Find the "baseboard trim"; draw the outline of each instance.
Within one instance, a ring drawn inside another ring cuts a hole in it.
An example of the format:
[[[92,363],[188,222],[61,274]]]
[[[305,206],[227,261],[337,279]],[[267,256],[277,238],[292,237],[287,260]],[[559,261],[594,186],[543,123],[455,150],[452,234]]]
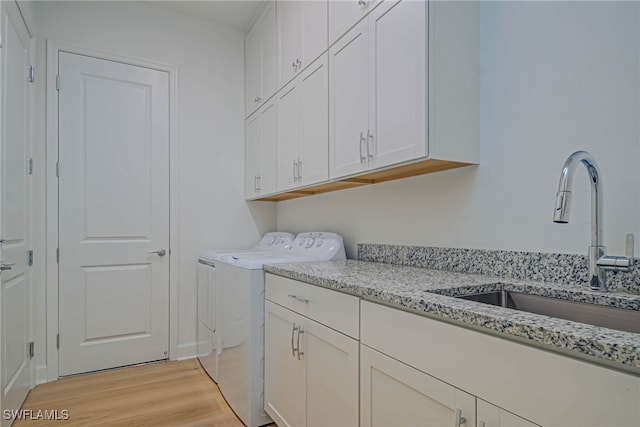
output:
[[[171,359],[176,360],[183,360],[195,358],[197,354],[197,345],[196,341],[191,343],[179,344],[177,348],[177,353],[175,357],[171,357]]]
[[[39,365],[41,366],[36,366],[35,371],[35,385],[38,385],[43,384],[49,382],[48,379],[48,369],[47,365]]]

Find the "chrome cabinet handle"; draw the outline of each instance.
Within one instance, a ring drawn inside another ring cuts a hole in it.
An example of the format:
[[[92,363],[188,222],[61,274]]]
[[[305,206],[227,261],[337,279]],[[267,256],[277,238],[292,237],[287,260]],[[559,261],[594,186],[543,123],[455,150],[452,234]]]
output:
[[[292,329],[291,339],[291,343],[292,357],[295,357],[294,338],[295,331],[298,330],[294,322]]]
[[[462,416],[462,410],[460,409],[456,409],[455,420],[454,425],[455,427],[459,427],[464,424],[466,424],[466,418]]]
[[[13,266],[15,266],[15,263],[4,263],[0,261],[0,272],[4,271],[8,271],[12,269]]]
[[[363,151],[363,145],[365,141],[364,133],[362,132],[360,132],[360,143],[359,141],[360,148],[360,163],[364,163],[367,159],[368,158],[364,156]]]
[[[297,173],[297,160],[294,160],[293,165],[293,174],[294,182],[296,182],[296,184],[298,180]]]
[[[358,5],[364,6],[365,4],[366,6],[366,0],[358,0]]]
[[[257,190],[260,191],[262,190],[262,178],[260,174],[257,175],[258,182],[258,186]]]
[[[370,147],[373,140],[373,135],[369,129],[367,131],[367,154],[369,159],[373,159],[374,155],[373,153],[373,149]]]
[[[291,294],[290,294],[287,296],[297,301],[307,304],[309,303],[309,300],[307,299],[301,298],[295,295]]]
[[[167,250],[163,248],[160,248],[160,249],[152,251],[149,251],[146,253],[151,254],[156,254],[161,257],[165,256],[167,252]]]
[[[297,342],[297,346],[298,360],[301,360],[301,355],[304,355],[304,352],[300,351],[300,335],[305,332],[302,328],[301,324],[300,326],[299,324],[298,331]]]
[[[303,164],[301,160],[298,160],[298,181],[300,182],[302,179],[302,164]]]
[[[293,63],[292,61],[292,68],[295,70],[293,71],[297,71],[297,65],[295,60]]]
[[[296,58],[296,63],[299,68],[302,68],[302,63],[299,58],[297,60]]]
[[[255,101],[257,102],[255,103],[259,103],[261,102],[261,98],[259,95],[258,97],[256,97]]]

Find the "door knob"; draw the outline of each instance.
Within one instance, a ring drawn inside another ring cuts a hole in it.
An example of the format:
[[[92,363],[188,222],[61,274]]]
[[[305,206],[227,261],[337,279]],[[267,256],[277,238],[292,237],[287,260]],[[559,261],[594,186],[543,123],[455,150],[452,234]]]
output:
[[[0,260],[0,272],[5,271],[11,270],[15,263],[2,263]]]
[[[160,249],[152,251],[149,251],[146,253],[151,254],[156,254],[161,257],[166,255],[167,251],[166,249],[162,248],[160,248]]]

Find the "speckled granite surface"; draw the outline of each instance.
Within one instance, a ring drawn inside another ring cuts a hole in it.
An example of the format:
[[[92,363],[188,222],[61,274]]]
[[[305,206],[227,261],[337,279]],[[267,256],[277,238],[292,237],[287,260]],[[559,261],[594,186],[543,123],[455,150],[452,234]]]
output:
[[[464,294],[503,289],[532,293],[566,299],[627,308],[640,312],[640,296],[620,292],[598,293],[590,291],[583,286],[504,278],[493,276],[444,271],[400,265],[347,260],[346,261],[266,265],[264,271],[358,296],[371,301],[390,304],[399,308],[420,312],[474,327],[486,328],[490,331],[521,339],[566,353],[582,356],[640,374],[640,334],[618,331],[550,317],[449,297],[455,294]]]
[[[411,246],[372,244],[358,244],[358,259],[363,261],[378,262],[468,273],[489,274],[494,276],[569,284],[582,284],[587,287],[588,260],[586,255],[557,254],[548,253],[449,248],[442,248]],[[609,289],[625,291],[640,294],[640,259],[636,259],[635,265],[631,272],[607,272]]]

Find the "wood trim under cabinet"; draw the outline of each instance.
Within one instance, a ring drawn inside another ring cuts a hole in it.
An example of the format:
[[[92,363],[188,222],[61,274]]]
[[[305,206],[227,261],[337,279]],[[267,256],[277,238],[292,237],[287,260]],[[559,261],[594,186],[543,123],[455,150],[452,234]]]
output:
[[[420,161],[357,175],[352,177],[340,179],[335,181],[326,182],[300,189],[296,189],[282,193],[274,194],[251,200],[268,201],[281,201],[334,191],[358,187],[371,184],[404,178],[472,165],[472,163],[466,163],[432,159],[426,159]]]

